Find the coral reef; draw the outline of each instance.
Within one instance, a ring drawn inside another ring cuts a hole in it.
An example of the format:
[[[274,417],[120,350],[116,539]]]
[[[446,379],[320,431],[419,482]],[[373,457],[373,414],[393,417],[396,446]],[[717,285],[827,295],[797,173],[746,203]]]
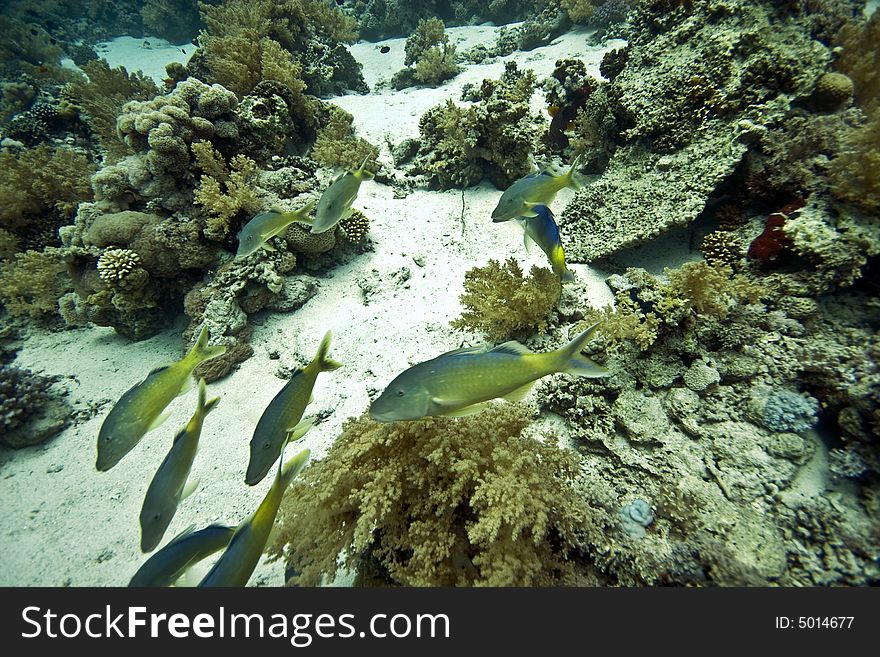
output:
[[[140,12],[144,28],[150,33],[165,39],[172,43],[179,44],[188,43],[198,34],[199,23],[198,0],[145,0]]]
[[[504,188],[530,171],[530,157],[534,150],[542,123],[541,118],[530,111],[529,100],[533,92],[535,82],[533,73],[519,71],[514,62],[507,62],[501,80],[484,80],[478,89],[472,89],[474,104],[464,107],[455,104],[451,101],[428,110],[420,119],[420,144],[413,170],[426,176],[430,185],[444,189],[452,187],[462,188],[475,184],[485,177],[499,188]]]
[[[0,263],[0,301],[8,312],[13,316],[42,320],[49,319],[57,310],[57,301],[70,287],[66,267],[59,249],[50,247],[42,251],[29,250],[23,253],[17,253],[14,257]]]
[[[530,420],[527,409],[511,403],[466,419],[437,418],[381,425],[365,417],[349,420],[324,459],[308,467],[285,500],[280,511],[280,529],[269,551],[285,558],[297,584],[310,585],[332,580],[339,568],[336,556],[341,554],[342,565],[356,571],[359,583],[419,586],[594,584],[582,547],[587,540],[601,540],[608,513],[584,500],[579,493],[577,463],[570,453],[522,435]]]
[[[70,421],[72,410],[54,384],[55,379],[35,374],[29,370],[23,369],[5,363],[0,366],[0,442],[15,449],[34,445],[44,442],[64,429]]]
[[[688,224],[702,212],[708,198],[735,173],[750,143],[754,143],[764,131],[783,122],[797,98],[808,97],[832,57],[829,49],[810,38],[803,25],[804,16],[791,15],[780,21],[770,3],[731,2],[720,8],[709,2],[680,3],[672,10],[661,2],[640,3],[633,11],[625,64],[588,100],[585,110],[604,137],[616,145],[600,180],[579,192],[560,218],[560,228],[571,244],[566,250],[571,261],[589,261],[654,237],[673,226]]]
[[[379,149],[364,139],[357,137],[353,127],[353,117],[346,111],[330,104],[326,109],[328,115],[323,125],[319,130],[314,144],[311,151],[310,156],[321,165],[329,167],[339,167],[349,170],[355,170],[366,161],[368,170],[375,173],[379,168],[378,158]]]
[[[523,338],[534,332],[544,333],[547,329],[549,316],[559,302],[561,291],[560,279],[550,269],[533,266],[527,278],[514,258],[509,258],[504,265],[495,260],[490,260],[487,266],[473,268],[465,274],[464,293],[460,298],[464,311],[461,316],[450,323],[453,327],[481,332],[489,341],[500,342],[513,338]]]

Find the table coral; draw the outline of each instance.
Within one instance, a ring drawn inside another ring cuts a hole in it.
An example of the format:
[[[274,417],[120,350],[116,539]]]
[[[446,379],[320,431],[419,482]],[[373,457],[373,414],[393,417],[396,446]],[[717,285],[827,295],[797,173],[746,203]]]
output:
[[[389,583],[412,586],[584,584],[593,580],[582,551],[587,540],[600,541],[609,513],[585,502],[576,490],[577,464],[572,454],[522,435],[530,416],[521,405],[508,404],[465,419],[435,418],[405,423],[381,424],[364,417],[347,421],[326,457],[305,470],[280,509],[280,530],[269,551],[288,560],[297,584],[314,585],[331,580],[338,571],[337,555],[341,553],[344,565],[357,571],[361,583]]]

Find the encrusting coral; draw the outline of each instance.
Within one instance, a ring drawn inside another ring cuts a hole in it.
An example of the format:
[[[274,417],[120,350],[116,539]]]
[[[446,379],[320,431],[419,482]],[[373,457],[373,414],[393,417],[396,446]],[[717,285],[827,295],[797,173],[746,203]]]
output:
[[[459,299],[465,309],[461,316],[450,323],[454,328],[474,330],[483,334],[489,341],[500,342],[513,338],[523,338],[534,332],[546,332],[550,314],[559,302],[561,291],[560,279],[548,268],[533,266],[529,276],[525,276],[515,258],[510,258],[503,265],[495,260],[490,260],[486,267],[476,267],[465,273],[464,292]]]
[[[530,420],[526,407],[507,403],[470,418],[457,419],[437,418],[381,425],[365,417],[349,420],[324,459],[309,466],[285,498],[279,514],[279,528],[269,552],[285,557],[296,584],[311,585],[332,581],[341,564],[357,573],[359,583],[413,586],[491,586],[570,585],[595,583],[583,550],[589,541],[601,541],[606,514],[601,507],[589,505],[578,492],[578,467],[571,453],[522,435]]]

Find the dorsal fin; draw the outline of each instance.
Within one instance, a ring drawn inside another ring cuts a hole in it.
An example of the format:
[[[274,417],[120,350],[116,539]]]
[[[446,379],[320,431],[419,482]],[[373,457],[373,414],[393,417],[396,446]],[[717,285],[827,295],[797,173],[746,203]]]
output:
[[[462,347],[442,354],[442,356],[458,355],[462,355],[472,353],[484,353],[489,350],[486,345],[476,345],[478,346]]]
[[[491,353],[502,353],[514,355],[519,355],[533,353],[532,351],[517,341],[509,341],[497,346],[491,350]]]
[[[148,373],[147,377],[149,377],[162,371],[163,370],[167,369],[169,367],[166,365],[162,365],[164,366],[160,366],[153,369]]]

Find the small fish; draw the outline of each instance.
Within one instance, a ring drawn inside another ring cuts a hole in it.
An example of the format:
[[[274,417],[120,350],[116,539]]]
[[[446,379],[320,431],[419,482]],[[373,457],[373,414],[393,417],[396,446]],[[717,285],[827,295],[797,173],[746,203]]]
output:
[[[547,256],[551,264],[553,270],[563,282],[569,282],[574,280],[574,276],[567,267],[558,229],[553,213],[547,206],[538,204],[533,207],[534,216],[520,218],[517,220],[524,230],[524,242],[528,250],[530,240],[537,244]]]
[[[292,377],[276,395],[266,408],[259,420],[250,443],[250,457],[245,480],[248,485],[255,485],[262,480],[279,457],[286,442],[287,435],[297,427],[301,420],[306,407],[312,398],[312,392],[319,372],[336,370],[342,364],[328,358],[331,336],[328,331],[320,343],[317,353],[310,363],[303,369],[295,371]]]
[[[103,422],[98,436],[96,468],[100,471],[110,470],[141,440],[146,433],[160,425],[168,416],[164,411],[174,398],[190,388],[192,371],[199,363],[223,354],[226,350],[226,346],[208,346],[208,333],[205,325],[197,340],[187,355],[171,365],[155,369],[149,373],[145,379],[128,390],[113,407]]]
[[[228,546],[236,528],[217,524],[213,524],[195,532],[195,525],[187,528],[142,564],[129,583],[128,587],[168,587],[178,579],[194,564]]]
[[[486,346],[468,347],[452,351],[412,367],[397,376],[371,405],[370,414],[373,419],[382,422],[417,419],[429,416],[459,416],[472,414],[485,408],[489,400],[500,398],[516,401],[525,397],[536,380],[553,373],[562,372],[593,378],[607,376],[607,370],[579,353],[599,325],[595,324],[560,349],[545,353],[535,353],[516,341],[507,342],[491,349]]]
[[[540,204],[549,205],[559,191],[565,187],[580,189],[580,184],[574,179],[574,173],[579,159],[579,155],[573,162],[570,168],[565,174],[555,175],[551,173],[546,169],[526,176],[517,180],[505,190],[492,214],[492,222],[502,222],[522,216],[530,216],[534,214],[533,207]]]
[[[314,200],[299,209],[291,212],[284,212],[277,210],[272,210],[254,216],[243,228],[238,235],[239,243],[236,258],[243,258],[257,251],[262,247],[270,251],[276,250],[267,240],[279,234],[293,222],[299,222],[311,225],[308,215],[316,204]]]
[[[199,381],[197,409],[187,424],[175,437],[173,445],[155,474],[148,488],[140,514],[141,536],[141,550],[146,553],[156,548],[160,542],[177,509],[179,503],[195,489],[195,483],[188,487],[187,481],[198,447],[199,439],[205,417],[219,402],[219,397],[206,401],[206,388],[205,381],[202,377]]]
[[[371,156],[367,156],[359,168],[354,171],[349,171],[335,180],[323,193],[317,205],[316,218],[312,226],[312,233],[323,233],[335,226],[338,222],[351,213],[351,206],[357,194],[362,181],[372,179],[374,175],[364,169]]]
[[[256,566],[264,550],[274,524],[277,513],[285,492],[293,480],[304,468],[311,452],[307,448],[278,468],[278,472],[269,490],[257,510],[237,528],[226,550],[199,584],[200,587],[242,587],[246,585]],[[305,427],[291,434],[290,441],[298,440],[309,428]]]

